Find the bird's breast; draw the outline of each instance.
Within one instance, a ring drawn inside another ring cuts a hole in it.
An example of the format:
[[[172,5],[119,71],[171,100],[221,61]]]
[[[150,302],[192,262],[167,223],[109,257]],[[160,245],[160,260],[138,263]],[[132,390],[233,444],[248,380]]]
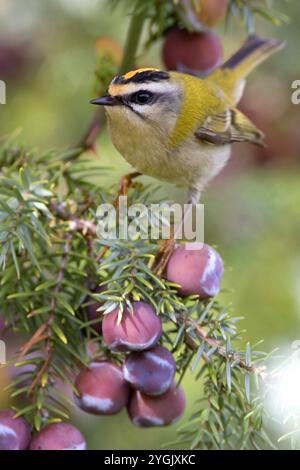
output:
[[[230,154],[230,146],[228,145],[219,147],[200,142],[192,137],[187,139],[179,146],[175,149],[170,149],[167,136],[158,129],[154,133],[152,127],[146,125],[142,126],[124,125],[116,125],[109,119],[109,132],[114,145],[120,153],[135,169],[143,174],[156,178],[156,179],[189,187],[193,186],[204,187],[215,176],[220,172],[228,159]]]
[[[132,122],[125,124],[119,122],[116,125],[115,120],[108,120],[108,127],[112,142],[119,152],[126,160],[130,164],[138,171],[146,175],[159,179],[172,181],[176,176],[177,171],[172,158],[168,144],[167,136],[162,129],[154,129],[150,125],[139,123],[135,126]]]

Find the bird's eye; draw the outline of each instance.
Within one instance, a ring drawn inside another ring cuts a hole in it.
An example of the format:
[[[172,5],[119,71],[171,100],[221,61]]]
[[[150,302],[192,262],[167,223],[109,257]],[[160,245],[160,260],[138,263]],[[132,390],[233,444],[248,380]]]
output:
[[[145,91],[140,91],[132,95],[131,100],[134,103],[141,105],[149,104],[151,101],[153,97],[153,95],[151,92]]]

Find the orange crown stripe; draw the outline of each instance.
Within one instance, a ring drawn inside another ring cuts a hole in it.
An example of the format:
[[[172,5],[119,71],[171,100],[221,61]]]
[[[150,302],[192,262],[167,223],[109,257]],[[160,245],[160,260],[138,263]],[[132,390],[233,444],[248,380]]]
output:
[[[139,68],[141,69],[134,70],[129,72],[122,76],[125,80],[129,80],[135,76],[136,75],[142,72],[149,71],[160,71],[160,69],[154,68]]]

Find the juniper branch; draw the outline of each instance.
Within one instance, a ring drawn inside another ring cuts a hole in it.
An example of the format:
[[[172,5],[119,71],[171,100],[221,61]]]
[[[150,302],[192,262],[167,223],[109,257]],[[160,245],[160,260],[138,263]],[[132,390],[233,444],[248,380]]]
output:
[[[262,378],[264,377],[265,373],[265,367],[263,366],[257,367],[251,364],[247,364],[241,357],[238,353],[232,352],[227,352],[225,347],[221,345],[220,341],[219,341],[208,336],[204,328],[203,328],[196,322],[191,320],[187,320],[186,322],[187,329],[190,325],[196,333],[200,340],[202,340],[206,343],[213,348],[216,348],[218,354],[224,358],[224,360],[229,360],[236,365],[249,372],[256,374]],[[198,346],[192,341],[187,342],[193,349],[197,350],[199,346]]]

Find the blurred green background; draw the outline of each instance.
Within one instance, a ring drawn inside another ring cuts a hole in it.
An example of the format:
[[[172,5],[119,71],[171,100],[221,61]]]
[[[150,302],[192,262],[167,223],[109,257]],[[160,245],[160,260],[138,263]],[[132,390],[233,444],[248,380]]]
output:
[[[247,330],[244,337],[254,343],[263,338],[266,351],[276,347],[289,348],[292,341],[300,338],[300,219],[299,214],[300,192],[300,106],[291,104],[292,81],[300,78],[299,54],[300,28],[300,1],[278,2],[277,6],[290,16],[290,23],[277,28],[262,20],[257,22],[257,32],[263,36],[273,36],[287,40],[287,48],[256,71],[250,79],[241,107],[266,132],[268,148],[260,151],[247,145],[236,145],[230,164],[209,188],[204,197],[206,242],[217,246],[226,263],[226,270],[221,301],[227,305],[231,304],[233,313],[246,317],[241,326]],[[107,0],[0,0],[0,78],[7,82],[7,105],[0,105],[0,135],[22,128],[20,139],[30,146],[41,148],[65,148],[76,143],[85,130],[93,112],[88,100],[94,97],[94,73],[97,55],[95,44],[97,37],[108,35],[123,45],[126,35],[128,17],[122,8],[111,9]],[[82,414],[74,416],[86,434],[91,449],[135,449],[158,448],[175,437],[176,426],[160,430],[139,430],[131,425],[125,413],[111,418],[95,418]],[[128,166],[112,146],[105,131],[100,137],[95,158],[102,165],[109,165],[113,168],[108,183],[115,182],[128,170]],[[218,29],[224,40],[225,57],[229,56],[246,36],[245,28],[236,21],[227,32],[222,24]],[[187,377],[184,384],[188,397],[188,409],[182,422],[192,413],[194,400],[201,395],[201,384],[193,382],[193,377]],[[139,58],[139,65],[161,66],[159,42]],[[183,201],[184,193],[180,190],[164,185],[160,195]]]

